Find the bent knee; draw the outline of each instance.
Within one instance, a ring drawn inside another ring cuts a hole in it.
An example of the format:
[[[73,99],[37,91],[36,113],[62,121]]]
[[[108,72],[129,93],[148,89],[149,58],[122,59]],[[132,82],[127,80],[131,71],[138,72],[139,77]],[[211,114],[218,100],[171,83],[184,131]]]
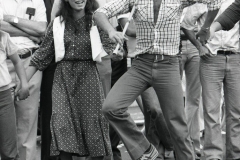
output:
[[[106,115],[110,115],[108,114],[111,113],[114,109],[114,103],[105,101],[103,104],[102,111],[103,115],[108,116]]]

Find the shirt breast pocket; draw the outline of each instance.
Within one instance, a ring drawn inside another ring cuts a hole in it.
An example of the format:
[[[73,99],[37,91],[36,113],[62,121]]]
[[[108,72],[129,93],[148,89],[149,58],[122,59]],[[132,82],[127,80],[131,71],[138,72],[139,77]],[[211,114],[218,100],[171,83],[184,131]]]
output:
[[[174,4],[166,4],[165,8],[164,9],[164,16],[166,19],[167,20],[174,20],[180,18],[180,4],[176,3],[172,3]]]
[[[136,11],[134,15],[135,19],[139,21],[147,21],[147,6],[140,6],[142,7],[138,7],[137,6]]]

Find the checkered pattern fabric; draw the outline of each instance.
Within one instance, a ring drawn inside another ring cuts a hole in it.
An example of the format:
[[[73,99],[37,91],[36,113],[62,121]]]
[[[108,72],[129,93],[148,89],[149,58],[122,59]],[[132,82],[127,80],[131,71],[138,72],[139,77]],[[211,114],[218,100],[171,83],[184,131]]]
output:
[[[180,34],[180,17],[182,13],[183,8],[192,4],[199,1],[195,0],[162,0],[161,6],[160,6],[158,18],[156,24],[154,22],[154,17],[153,0],[139,0],[136,6],[136,10],[133,16],[137,29],[137,39],[136,54],[142,54],[147,52],[150,54],[155,54],[174,55],[178,54],[179,50]],[[103,7],[98,9],[96,12],[100,12],[105,13],[108,18],[130,12],[134,4],[135,0],[115,0],[108,3]],[[209,10],[214,10],[219,8],[222,0],[200,0],[200,2],[207,3]]]

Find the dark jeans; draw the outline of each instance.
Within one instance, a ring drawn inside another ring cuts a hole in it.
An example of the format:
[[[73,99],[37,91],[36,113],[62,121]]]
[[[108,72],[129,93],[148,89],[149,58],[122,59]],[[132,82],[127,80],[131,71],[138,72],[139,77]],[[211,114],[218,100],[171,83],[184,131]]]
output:
[[[4,91],[0,91],[0,159],[3,160],[16,160],[18,155],[17,142],[17,136],[16,117],[15,110],[13,101],[10,89]]]
[[[160,156],[162,155],[160,154],[164,155],[164,147],[168,150],[173,150],[173,146],[172,139],[169,132],[166,122],[161,109],[157,95],[155,91],[152,87],[150,87],[141,94],[144,110],[144,114],[145,126],[146,136],[150,143],[152,143],[156,148],[159,152]]]
[[[128,151],[132,159],[138,159],[148,148],[150,144],[146,138],[139,130],[136,125],[127,112],[128,106],[144,91],[151,86],[155,89],[168,127],[172,138],[177,158],[177,160],[193,160],[194,158],[193,148],[188,131],[184,109],[183,96],[179,68],[179,59],[175,56],[164,56],[164,60],[152,58],[149,59],[138,56],[134,61],[132,66],[119,80],[113,87],[109,93],[103,105],[103,113],[120,137]]]

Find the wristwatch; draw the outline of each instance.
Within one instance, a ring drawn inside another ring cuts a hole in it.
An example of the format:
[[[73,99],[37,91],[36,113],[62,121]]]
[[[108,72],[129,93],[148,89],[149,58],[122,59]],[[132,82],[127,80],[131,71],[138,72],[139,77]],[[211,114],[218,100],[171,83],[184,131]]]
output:
[[[14,17],[13,22],[13,23],[17,24],[19,21],[18,17]]]

